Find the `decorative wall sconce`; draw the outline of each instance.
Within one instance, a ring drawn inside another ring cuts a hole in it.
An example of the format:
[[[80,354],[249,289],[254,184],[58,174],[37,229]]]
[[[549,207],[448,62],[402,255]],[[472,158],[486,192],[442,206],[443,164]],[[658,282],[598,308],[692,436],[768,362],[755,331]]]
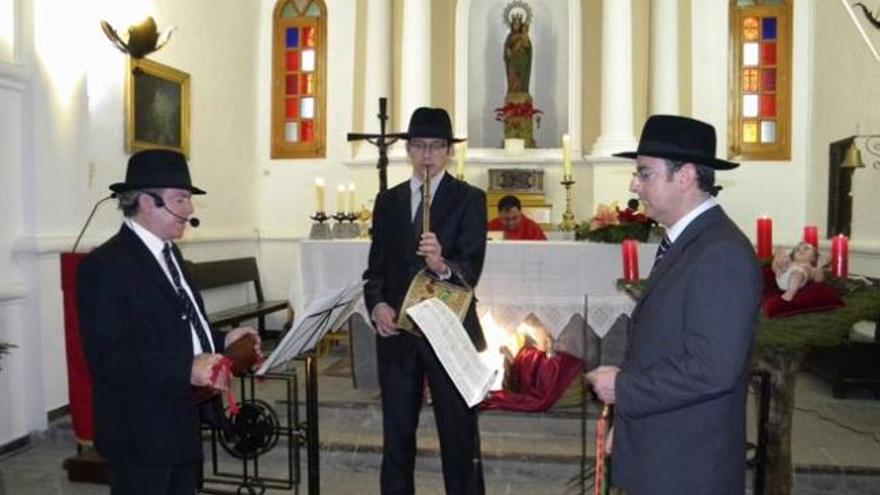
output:
[[[863,161],[862,148],[868,154],[872,167],[876,169],[880,170],[880,135],[857,135],[852,137],[852,140],[847,148],[842,160],[839,165],[841,168],[854,169],[865,168],[867,164]],[[858,141],[862,143],[861,150],[858,145]]]
[[[165,31],[159,34],[156,23],[152,17],[148,17],[139,24],[130,26],[128,30],[128,39],[127,43],[121,39],[114,28],[106,21],[101,20],[101,26],[104,32],[116,48],[136,59],[140,59],[164,46],[170,39],[171,35],[176,28],[173,26],[165,29]]]

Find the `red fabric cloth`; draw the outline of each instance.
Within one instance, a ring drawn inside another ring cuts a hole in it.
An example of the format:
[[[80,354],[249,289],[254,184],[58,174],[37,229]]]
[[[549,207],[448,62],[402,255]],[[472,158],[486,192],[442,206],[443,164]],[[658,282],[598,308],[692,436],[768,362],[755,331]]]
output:
[[[546,236],[540,226],[535,222],[523,214],[520,218],[519,227],[515,230],[506,230],[500,218],[496,217],[489,222],[488,230],[500,231],[504,231],[505,239],[508,240],[546,240]]]
[[[764,289],[762,307],[767,318],[782,318],[804,313],[829,311],[846,305],[841,298],[831,287],[824,283],[810,281],[800,289],[791,301],[786,301],[781,298],[783,292],[777,286],[775,274],[770,266],[766,264],[763,268]]]
[[[514,373],[513,380],[517,385],[515,390],[493,391],[488,398],[481,403],[481,409],[488,410],[544,411],[552,407],[582,370],[583,362],[579,358],[560,352],[551,357],[531,346],[526,346],[519,351],[508,373]]]
[[[74,435],[78,443],[89,444],[94,440],[94,425],[92,403],[92,383],[90,375],[84,356],[80,338],[76,288],[76,275],[78,267],[86,253],[62,253],[60,261],[63,299],[66,356],[68,373],[69,403]]]

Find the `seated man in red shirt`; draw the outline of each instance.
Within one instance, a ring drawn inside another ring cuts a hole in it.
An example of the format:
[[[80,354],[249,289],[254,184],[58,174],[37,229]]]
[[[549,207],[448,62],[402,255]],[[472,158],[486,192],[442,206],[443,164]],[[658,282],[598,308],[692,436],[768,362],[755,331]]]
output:
[[[538,224],[523,214],[521,203],[517,197],[512,195],[506,195],[499,200],[498,207],[498,216],[490,221],[488,225],[488,230],[493,231],[503,231],[505,240],[546,240],[546,237],[541,228]]]

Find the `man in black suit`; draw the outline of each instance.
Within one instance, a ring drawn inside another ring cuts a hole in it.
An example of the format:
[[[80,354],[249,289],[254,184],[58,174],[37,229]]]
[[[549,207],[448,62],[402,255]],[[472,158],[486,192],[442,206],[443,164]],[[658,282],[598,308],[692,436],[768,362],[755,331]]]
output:
[[[205,192],[192,185],[185,157],[174,151],[150,150],[137,153],[129,159],[125,182],[110,185],[126,218],[119,232],[84,258],[77,273],[78,307],[83,345],[94,388],[95,448],[107,460],[112,495],[192,495],[196,490],[203,456],[199,427],[199,412],[216,414],[220,405],[215,398],[201,406],[194,406],[192,386],[212,386],[223,389],[227,384],[212,381],[212,371],[222,357],[222,350],[246,334],[258,335],[251,327],[236,328],[225,335],[212,331],[206,321],[203,301],[184,269],[180,252],[171,241],[180,238],[194,211],[191,196]]]
[[[377,195],[373,218],[373,237],[365,279],[365,299],[377,331],[377,351],[383,410],[384,449],[381,476],[382,494],[414,494],[414,467],[416,452],[416,433],[422,400],[423,379],[426,375],[430,387],[440,443],[446,493],[456,495],[480,493],[482,484],[476,410],[468,408],[425,338],[400,330],[396,323],[408,287],[415,274],[423,268],[439,278],[468,287],[476,287],[483,265],[486,247],[486,203],[483,191],[444,172],[452,154],[452,144],[460,140],[453,137],[450,118],[444,109],[422,108],[416,110],[411,118],[408,132],[399,136],[407,140],[406,147],[413,169],[411,179]],[[477,350],[484,350],[485,344],[473,301],[464,320],[464,326]],[[431,177],[430,232],[422,232],[422,186],[426,172]]]
[[[715,170],[734,169],[738,164],[715,158],[716,137],[713,126],[685,117],[657,115],[646,122],[637,151],[616,155],[637,160],[631,188],[645,204],[648,216],[667,227],[667,235],[661,243],[654,266],[632,315],[627,354],[622,367],[602,366],[586,375],[602,402],[615,403],[614,418],[612,482],[631,495],[657,494],[732,495],[744,493],[746,448],[746,399],[752,346],[757,325],[762,281],[752,245],[716,202]]]

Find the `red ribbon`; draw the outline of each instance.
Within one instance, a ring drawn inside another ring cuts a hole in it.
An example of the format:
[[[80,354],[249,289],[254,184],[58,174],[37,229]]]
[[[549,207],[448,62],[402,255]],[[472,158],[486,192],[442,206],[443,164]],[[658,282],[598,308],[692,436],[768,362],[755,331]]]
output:
[[[224,357],[212,366],[210,379],[212,386],[219,389],[223,387],[220,386],[221,382],[226,384],[226,396],[230,417],[239,414],[240,408],[235,396],[232,385],[232,367],[233,363],[228,357]]]

